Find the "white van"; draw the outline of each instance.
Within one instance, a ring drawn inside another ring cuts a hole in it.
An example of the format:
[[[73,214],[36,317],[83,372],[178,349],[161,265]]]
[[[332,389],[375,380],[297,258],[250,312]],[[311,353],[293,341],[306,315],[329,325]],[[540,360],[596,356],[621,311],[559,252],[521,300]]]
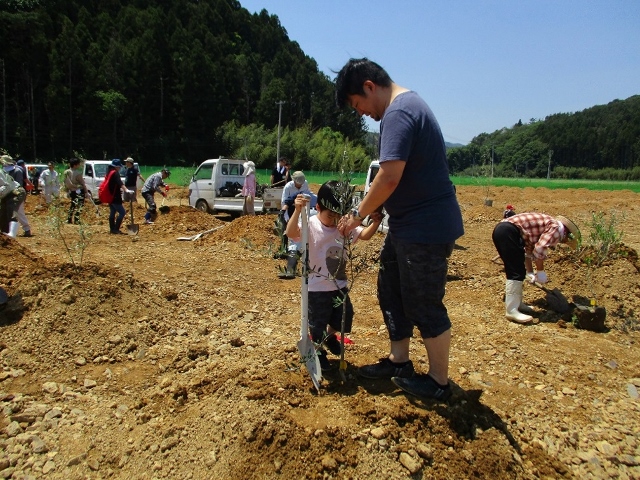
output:
[[[197,169],[193,176],[189,185],[189,205],[207,213],[224,212],[235,214],[242,213],[244,201],[243,197],[236,197],[241,191],[244,184],[244,160],[234,159],[219,158],[205,160]],[[276,211],[280,209],[283,188],[265,188],[262,192],[257,189],[254,207],[256,213],[265,213],[271,211]]]
[[[98,203],[98,191],[100,184],[104,181],[108,167],[113,162],[110,160],[84,160],[83,173],[83,177],[88,190],[90,191],[95,203]],[[121,166],[119,173],[124,184],[125,178],[126,166]]]

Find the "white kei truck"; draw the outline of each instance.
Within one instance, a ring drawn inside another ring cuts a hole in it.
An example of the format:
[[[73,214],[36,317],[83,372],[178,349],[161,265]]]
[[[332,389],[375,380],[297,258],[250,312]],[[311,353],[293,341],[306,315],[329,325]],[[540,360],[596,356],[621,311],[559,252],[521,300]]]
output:
[[[380,167],[379,160],[375,160],[370,163],[368,170],[367,175],[365,182],[363,196],[367,194],[369,190],[370,186],[378,172]],[[385,215],[381,224],[378,229],[379,232],[388,233],[388,217],[384,211]],[[368,225],[369,221],[369,217],[366,217],[363,222],[363,225]],[[359,203],[360,199],[357,199],[357,203]]]
[[[197,168],[189,185],[189,205],[206,213],[229,213],[233,215],[242,214],[244,200],[243,196],[237,196],[241,191],[244,184],[245,177],[243,177],[245,160],[221,158],[204,160]],[[257,184],[257,189],[254,207],[256,213],[267,213],[280,210],[281,205],[281,199],[283,188],[260,188]]]

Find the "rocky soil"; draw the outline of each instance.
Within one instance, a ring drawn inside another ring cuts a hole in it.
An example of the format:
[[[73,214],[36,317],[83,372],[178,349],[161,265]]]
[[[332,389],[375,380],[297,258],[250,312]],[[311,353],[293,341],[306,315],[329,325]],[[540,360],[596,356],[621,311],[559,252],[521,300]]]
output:
[[[357,367],[387,355],[388,341],[375,295],[377,266],[373,260],[357,279],[351,292],[356,314],[346,353],[346,381],[337,373],[328,373],[318,394],[299,358],[300,281],[276,278],[285,261],[273,258],[279,242],[273,231],[274,215],[236,218],[208,215],[189,208],[180,189],[172,189],[171,211],[151,226],[141,225],[139,236],[109,235],[106,206],[84,210],[86,249],[79,248],[79,227],[63,224],[59,235],[49,227],[52,213],[32,196],[26,205],[35,237],[12,239],[0,235],[0,285],[12,296],[0,314],[0,478],[27,479],[257,479],[298,478],[339,479],[429,479],[640,478],[640,330],[639,197],[633,192],[492,188],[494,207],[484,206],[481,188],[460,186],[458,193],[467,229],[451,257],[446,301],[453,324],[450,376],[456,393],[447,404],[425,403],[401,393],[389,382],[364,381],[356,375]],[[624,242],[601,265],[593,265],[594,249],[572,252],[560,245],[546,263],[551,288],[557,288],[570,299],[594,300],[606,310],[606,330],[599,333],[575,327],[575,311],[563,316],[549,309],[544,291],[527,285],[524,299],[536,309],[536,325],[524,326],[507,322],[502,301],[504,278],[490,236],[508,202],[519,212],[538,211],[568,216],[578,223],[588,238],[593,212],[616,213]],[[384,237],[380,234],[358,245],[357,255],[374,259]],[[427,371],[425,350],[415,338],[410,349],[417,371]],[[222,227],[193,242],[176,240],[214,227]],[[143,207],[135,206],[136,223],[142,223]]]

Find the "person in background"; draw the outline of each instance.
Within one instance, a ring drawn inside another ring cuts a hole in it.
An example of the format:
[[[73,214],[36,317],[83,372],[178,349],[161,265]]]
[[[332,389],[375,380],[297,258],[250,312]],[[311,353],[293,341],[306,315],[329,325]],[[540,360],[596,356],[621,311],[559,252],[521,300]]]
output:
[[[545,284],[549,280],[544,269],[544,261],[547,257],[548,249],[560,243],[565,243],[575,248],[580,237],[580,232],[576,224],[567,218],[562,216],[553,217],[542,213],[522,213],[508,217],[497,224],[493,231],[492,240],[503,262],[506,277],[505,294],[505,310],[507,319],[520,324],[527,324],[533,322],[533,317],[528,314],[533,313],[531,308],[522,302],[523,290],[523,283],[525,279],[533,283]],[[536,269],[534,273],[534,262]]]
[[[109,220],[110,232],[112,234],[125,234],[119,230],[126,214],[123,204],[123,200],[122,193],[133,194],[123,183],[119,173],[120,168],[123,166],[121,161],[118,159],[114,159],[108,167],[107,170],[106,175],[108,175],[110,171],[115,170],[116,174],[110,175],[107,187],[113,195],[113,201],[109,204],[110,210]]]
[[[160,193],[165,199],[167,195],[166,191],[168,187],[164,182],[164,180],[170,177],[170,171],[164,167],[161,171],[153,174],[148,177],[142,188],[141,193],[147,204],[147,211],[145,214],[145,224],[153,224],[157,215],[157,209],[154,198],[154,193]]]
[[[513,216],[516,215],[515,209],[513,205],[509,204],[507,204],[503,213],[503,219],[505,219]]]
[[[69,164],[70,168],[64,171],[63,176],[63,181],[66,189],[71,200],[71,204],[69,209],[67,223],[71,223],[80,224],[80,215],[84,206],[85,198],[91,200],[91,195],[86,186],[82,173],[82,163],[79,159],[74,157],[69,160]]]
[[[293,203],[297,195],[304,193],[310,195],[311,193],[309,186],[302,171],[295,171],[292,176],[292,180],[287,183],[284,187],[281,199],[281,208],[278,215],[278,229],[281,233],[281,245],[279,250],[283,251],[288,249],[288,241],[285,233],[287,222],[289,218],[289,208]]]
[[[3,156],[4,162],[3,170],[7,173],[26,191],[25,187],[26,169],[16,165],[16,161],[9,155]],[[25,212],[24,206],[26,199],[26,192],[25,197],[17,206],[15,213],[16,218],[24,230],[23,237],[32,237],[31,228]]]
[[[456,239],[464,234],[462,218],[454,187],[450,179],[444,139],[435,116],[427,104],[418,94],[395,83],[382,67],[366,58],[349,60],[336,76],[336,104],[341,108],[349,105],[360,115],[367,115],[380,123],[379,155],[380,169],[362,202],[341,220],[340,231],[347,233],[360,224],[364,218],[383,206],[387,213],[389,230],[382,247],[378,277],[378,300],[389,335],[391,353],[378,363],[361,367],[358,372],[363,378],[388,379],[405,392],[420,398],[446,401],[451,395],[448,372],[451,337],[451,323],[444,302],[448,263]],[[425,376],[416,376],[410,357],[410,341],[417,326],[427,353],[430,368]]]
[[[290,174],[288,161],[285,157],[281,157],[272,171],[270,181],[272,187],[284,185],[292,179]]]
[[[59,196],[60,186],[59,176],[55,169],[53,162],[48,162],[47,166],[48,168],[41,172],[38,180],[39,186],[47,204],[50,204],[54,197],[56,198]]]
[[[285,236],[287,239],[287,246],[286,253],[283,257],[287,259],[287,264],[284,270],[280,271],[278,274],[278,278],[283,279],[294,279],[296,276],[298,261],[301,255],[302,249],[301,241],[296,241]],[[317,195],[311,193],[310,196],[309,205],[310,209],[309,214],[311,216],[317,215]],[[293,215],[295,208],[295,199],[298,197],[294,197],[287,200],[286,203],[288,207],[287,214],[287,218],[289,218]]]
[[[24,160],[23,159],[19,159],[16,163],[17,167],[18,167],[22,170],[23,174],[23,177],[26,181],[28,178],[28,174],[26,164]]]
[[[144,179],[138,169],[135,165],[133,158],[127,157],[125,160],[126,167],[125,180],[125,186],[128,190],[132,192],[129,196],[132,200],[132,201],[137,203],[137,182],[138,178],[144,183]]]
[[[245,177],[241,193],[244,198],[243,209],[243,215],[255,215],[254,203],[256,191],[256,185],[255,164],[251,161],[247,161],[243,164],[244,168],[243,176]]]
[[[375,212],[371,214],[371,223],[367,227],[357,226],[346,237],[341,234],[337,227],[338,222],[343,214],[341,205],[335,192],[339,185],[337,181],[328,181],[321,186],[318,191],[316,207],[318,214],[309,218],[309,270],[308,281],[309,300],[308,305],[309,322],[312,339],[315,343],[325,345],[333,355],[341,355],[341,345],[335,334],[341,331],[343,312],[345,307],[345,333],[350,333],[354,314],[353,307],[348,294],[347,267],[348,257],[347,241],[353,244],[360,240],[369,240],[375,233],[382,219],[382,214]],[[293,241],[301,241],[301,221],[300,216],[303,206],[310,200],[299,194],[294,201],[295,209],[287,225],[286,234]],[[332,369],[325,348],[321,347],[318,352],[321,369],[326,372]]]
[[[0,193],[0,231],[10,236],[15,237],[18,228],[17,217],[17,212],[20,205],[26,199],[26,192],[22,186],[8,173],[3,169],[14,160],[8,155],[2,155],[0,158]]]

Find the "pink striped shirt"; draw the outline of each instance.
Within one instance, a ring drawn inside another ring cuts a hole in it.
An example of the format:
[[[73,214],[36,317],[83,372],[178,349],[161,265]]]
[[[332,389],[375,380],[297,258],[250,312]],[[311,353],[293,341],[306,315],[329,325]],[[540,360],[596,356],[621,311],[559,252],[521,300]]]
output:
[[[522,237],[525,243],[525,254],[532,255],[534,258],[543,260],[547,258],[547,250],[561,242],[563,235],[563,231],[559,221],[552,216],[540,213],[521,213],[503,220],[505,222],[509,222],[515,225],[520,229]]]

